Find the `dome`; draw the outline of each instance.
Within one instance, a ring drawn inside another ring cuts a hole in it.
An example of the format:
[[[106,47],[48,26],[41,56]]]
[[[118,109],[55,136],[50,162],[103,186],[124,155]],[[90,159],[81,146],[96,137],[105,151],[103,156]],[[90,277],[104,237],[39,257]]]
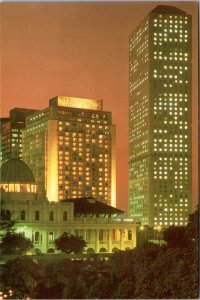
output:
[[[31,170],[27,164],[23,161],[18,158],[13,158],[9,160],[2,164],[0,172],[1,174],[1,183],[35,183],[35,179]]]

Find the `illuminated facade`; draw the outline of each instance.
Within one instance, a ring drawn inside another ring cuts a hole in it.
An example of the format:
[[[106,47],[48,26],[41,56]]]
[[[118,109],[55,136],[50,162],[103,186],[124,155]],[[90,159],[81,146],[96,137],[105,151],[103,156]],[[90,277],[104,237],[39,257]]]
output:
[[[11,219],[15,220],[15,230],[22,233],[33,241],[34,248],[31,253],[59,253],[60,251],[55,250],[54,240],[58,238],[65,232],[78,236],[82,236],[87,243],[85,253],[95,253],[104,252],[111,253],[120,250],[131,249],[136,246],[136,225],[132,220],[124,218],[124,212],[116,208],[112,207],[93,198],[78,198],[68,199],[58,202],[48,202],[44,195],[38,194],[35,179],[31,170],[25,162],[17,158],[14,158],[1,165],[1,176],[0,180],[2,208],[7,211],[7,215],[11,215]]]
[[[19,108],[15,108],[11,110],[10,109],[9,118],[2,118],[0,119],[1,123],[1,133],[0,138],[1,150],[0,157],[1,163],[3,163],[7,160],[14,156],[17,157],[21,158],[22,156],[22,131],[25,127],[25,120],[26,116],[36,111],[37,110],[29,109]]]
[[[191,210],[192,196],[192,131],[191,127],[192,119],[191,105],[192,101],[191,82],[192,62],[191,37],[191,16],[174,7],[160,5],[150,12],[130,36],[130,71],[129,76],[130,80],[129,93],[129,213],[136,221],[153,226],[186,225],[188,218],[188,214]]]
[[[45,190],[49,201],[59,201],[64,199],[82,197],[93,197],[113,206],[116,206],[116,169],[115,146],[115,125],[112,124],[111,113],[103,111],[102,100],[83,99],[66,97],[56,97],[49,100],[49,107],[34,114],[26,118],[26,128],[23,135],[23,158],[33,171],[35,177],[38,184],[39,191]]]

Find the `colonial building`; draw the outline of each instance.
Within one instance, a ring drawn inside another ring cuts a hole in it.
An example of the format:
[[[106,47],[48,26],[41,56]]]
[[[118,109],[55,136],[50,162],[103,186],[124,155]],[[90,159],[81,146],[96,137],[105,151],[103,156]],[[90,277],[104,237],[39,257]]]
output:
[[[122,250],[134,248],[136,245],[136,226],[131,219],[125,219],[123,211],[108,205],[91,197],[67,199],[58,202],[54,201],[49,202],[44,195],[38,193],[35,179],[31,170],[25,162],[17,158],[13,158],[2,165],[1,172],[1,189],[2,207],[10,213],[12,219],[16,221],[15,226],[18,232],[23,232],[26,237],[32,239],[35,253],[51,253],[55,252],[54,240],[59,237],[62,233],[67,232],[75,235],[82,236],[87,243],[86,253],[94,253],[104,252],[111,253],[118,249]]]

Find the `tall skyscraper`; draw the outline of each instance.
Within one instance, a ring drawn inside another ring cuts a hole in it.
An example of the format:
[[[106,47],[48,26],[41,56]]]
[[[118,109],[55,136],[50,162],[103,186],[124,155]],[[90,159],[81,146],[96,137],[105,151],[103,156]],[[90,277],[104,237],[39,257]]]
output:
[[[32,109],[19,108],[15,108],[9,111],[9,118],[2,118],[0,119],[1,123],[1,128],[0,143],[1,147],[0,156],[1,163],[3,163],[9,159],[15,156],[21,158],[22,154],[22,132],[25,127],[25,119],[27,115],[31,114],[38,110]]]
[[[148,14],[130,36],[130,75],[129,118],[129,213],[136,221],[153,226],[186,225],[188,218],[188,214],[191,210],[192,196],[192,130],[191,126],[192,120],[192,113],[191,109],[192,101],[191,81],[192,59],[191,39],[192,35],[191,29],[192,23],[191,16],[176,7],[159,5]]]
[[[45,190],[49,201],[57,201],[68,198],[87,197],[92,197],[116,207],[116,169],[115,146],[115,125],[112,124],[112,117],[110,112],[103,111],[103,104],[102,100],[81,99],[77,98],[63,97],[59,96],[49,100],[49,107],[33,114],[26,118],[26,126],[23,137],[23,158],[33,171],[38,187],[41,192]]]

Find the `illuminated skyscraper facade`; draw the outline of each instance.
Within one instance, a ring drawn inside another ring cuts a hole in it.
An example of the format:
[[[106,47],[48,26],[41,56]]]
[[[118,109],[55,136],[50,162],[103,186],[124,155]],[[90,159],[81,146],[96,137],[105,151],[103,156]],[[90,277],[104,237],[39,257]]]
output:
[[[40,192],[45,190],[49,201],[57,201],[69,198],[88,197],[92,197],[116,207],[116,169],[115,146],[115,125],[112,124],[111,113],[103,111],[103,105],[102,100],[83,99],[66,97],[56,97],[49,100],[49,107],[26,118],[26,127],[23,137],[23,158],[32,169]]]
[[[33,109],[19,108],[15,108],[9,111],[9,118],[2,118],[0,119],[1,123],[0,146],[1,144],[0,159],[1,163],[3,163],[9,159],[13,157],[17,157],[21,158],[22,156],[22,132],[25,127],[25,118],[30,114],[38,110]]]
[[[191,125],[192,121],[191,108],[192,102],[191,79],[192,66],[191,31],[192,24],[191,16],[174,7],[160,5],[150,12],[130,36],[130,71],[129,76],[130,80],[129,103],[129,213],[136,221],[153,226],[186,225],[188,218],[188,214],[191,210],[192,196],[192,130]]]

